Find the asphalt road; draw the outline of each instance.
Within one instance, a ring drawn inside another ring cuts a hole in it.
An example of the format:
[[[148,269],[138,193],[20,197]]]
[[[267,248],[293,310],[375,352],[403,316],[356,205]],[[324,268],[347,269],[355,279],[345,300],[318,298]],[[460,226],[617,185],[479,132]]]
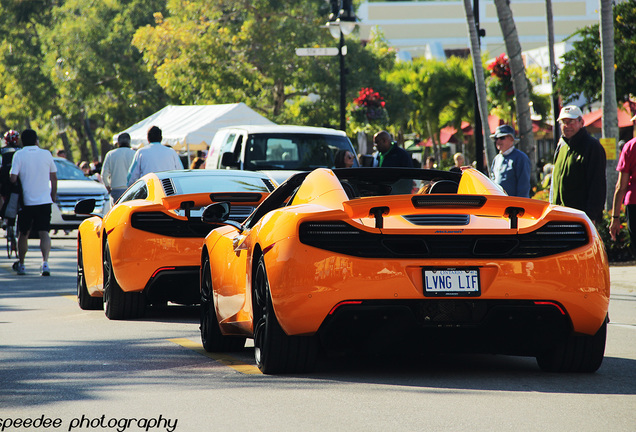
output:
[[[604,363],[596,374],[546,374],[539,370],[534,359],[502,356],[455,355],[409,358],[395,357],[363,362],[354,359],[322,362],[316,372],[310,375],[262,376],[254,366],[252,347],[231,357],[206,355],[200,346],[197,308],[173,306],[152,310],[144,320],[116,322],[107,320],[102,311],[81,311],[75,300],[75,241],[72,235],[55,237],[50,260],[52,275],[47,278],[38,276],[40,258],[36,240],[30,240],[26,277],[15,275],[3,249],[0,258],[0,431],[203,431],[239,430],[294,431],[630,431],[636,431],[636,266],[613,267],[608,341]]]

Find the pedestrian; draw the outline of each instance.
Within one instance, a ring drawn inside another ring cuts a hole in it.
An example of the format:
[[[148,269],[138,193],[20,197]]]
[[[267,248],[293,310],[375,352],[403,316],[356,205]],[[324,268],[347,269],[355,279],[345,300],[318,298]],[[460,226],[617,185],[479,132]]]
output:
[[[51,240],[49,235],[51,212],[51,206],[55,201],[57,190],[57,169],[52,156],[48,150],[39,148],[37,133],[31,129],[25,129],[20,136],[24,147],[15,153],[10,173],[11,182],[16,183],[19,178],[22,188],[23,205],[18,214],[18,252],[19,262],[16,267],[18,275],[25,275],[25,259],[28,248],[28,240],[30,232],[34,230],[38,232],[42,257],[41,276],[50,276],[48,261],[51,245]]]
[[[201,169],[205,168],[205,159],[197,156],[198,157],[194,158],[190,166],[190,169]]]
[[[354,165],[354,161],[355,155],[350,151],[345,149],[341,149],[336,152],[334,158],[334,162],[335,168],[350,168]]]
[[[458,152],[453,155],[454,164],[455,165],[448,170],[450,171],[457,172],[461,173],[461,167],[465,165],[465,158],[463,154],[464,153]]]
[[[392,139],[392,135],[387,131],[383,130],[376,133],[373,138],[376,150],[374,166],[381,167],[406,167],[413,168],[414,166],[411,157],[407,151],[400,147]]]
[[[554,166],[550,163],[546,163],[543,167],[543,176],[541,184],[542,189],[547,189],[549,188],[551,184],[552,174]]]
[[[127,188],[127,175],[135,154],[134,150],[130,148],[131,138],[129,134],[125,132],[117,136],[117,144],[115,149],[111,150],[106,154],[102,165],[101,174],[102,181],[109,193],[114,204]]]
[[[625,203],[625,210],[628,232],[631,240],[630,247],[633,257],[636,257],[636,238],[633,231],[636,230],[636,138],[625,143],[620,155],[618,164],[616,168],[619,174],[617,181],[613,200],[612,215],[612,219],[609,229],[612,240],[616,241],[621,226],[620,219],[621,204]],[[632,120],[636,120],[636,115]]]
[[[161,145],[162,137],[162,132],[160,128],[156,126],[151,126],[147,133],[147,137],[149,145],[143,147],[136,152],[127,175],[127,185],[129,186],[144,175],[153,172],[157,172],[171,170],[179,170],[183,169],[183,165],[176,151],[170,147]]]
[[[425,169],[436,169],[436,160],[434,156],[428,156],[426,159]]]
[[[3,220],[3,224],[7,232],[15,226],[15,221],[19,206],[20,192],[20,188],[19,184],[15,184],[10,181],[10,171],[14,154],[20,149],[19,142],[19,133],[14,130],[10,130],[5,133],[4,138],[5,145],[0,150],[2,161],[0,167],[0,216]]]
[[[102,167],[102,163],[98,161],[94,161],[89,164],[90,170],[90,177],[95,180],[101,183],[103,183],[101,173]]]
[[[514,146],[517,140],[514,128],[508,125],[500,125],[490,137],[494,139],[494,142],[499,152],[494,158],[491,165],[490,175],[493,181],[502,187],[508,195],[528,198],[530,193],[530,186],[531,164],[529,158],[525,153]]]
[[[550,203],[566,206],[584,211],[591,220],[596,223],[601,222],[606,196],[606,176],[605,172],[606,160],[605,152],[599,141],[590,135],[585,128],[581,110],[577,106],[572,105],[562,108],[558,120],[562,131],[562,135],[558,143],[554,158],[554,166],[550,194]]]

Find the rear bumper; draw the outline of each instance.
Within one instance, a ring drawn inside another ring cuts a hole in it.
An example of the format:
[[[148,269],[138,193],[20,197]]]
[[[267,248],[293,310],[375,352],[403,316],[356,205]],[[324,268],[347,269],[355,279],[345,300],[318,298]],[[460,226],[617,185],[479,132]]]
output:
[[[572,333],[572,322],[559,303],[547,303],[531,301],[524,301],[469,299],[453,300],[443,299],[425,300],[366,300],[358,304],[346,302],[335,307],[323,322],[318,333],[324,347],[331,352],[347,352],[374,349],[382,351],[408,348],[418,351],[428,351],[477,352],[516,355],[535,356],[545,348]]]
[[[169,301],[180,304],[189,305],[200,303],[199,270],[199,266],[189,266],[187,267],[166,267],[158,270],[149,280],[143,292],[149,303],[161,304]]]
[[[439,302],[463,302],[467,299],[492,302],[550,301],[561,305],[571,323],[571,330],[578,333],[592,335],[596,333],[607,316],[609,300],[609,272],[602,244],[596,242],[572,252],[532,259],[391,259],[352,257],[302,245],[298,247],[289,239],[277,243],[265,256],[272,299],[278,320],[286,333],[292,335],[309,335],[317,332],[334,306],[344,301],[354,300],[366,302],[377,301],[392,305],[399,301],[420,302],[424,305]],[[478,297],[446,297],[439,299],[427,297],[424,292],[423,269],[432,267],[461,269],[478,268],[481,291]]]

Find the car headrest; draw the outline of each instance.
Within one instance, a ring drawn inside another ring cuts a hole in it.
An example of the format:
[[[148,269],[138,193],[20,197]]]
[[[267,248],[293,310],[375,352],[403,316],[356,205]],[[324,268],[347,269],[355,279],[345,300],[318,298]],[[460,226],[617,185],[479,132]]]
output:
[[[431,194],[452,194],[457,193],[459,184],[450,180],[439,180],[432,185],[428,193]]]

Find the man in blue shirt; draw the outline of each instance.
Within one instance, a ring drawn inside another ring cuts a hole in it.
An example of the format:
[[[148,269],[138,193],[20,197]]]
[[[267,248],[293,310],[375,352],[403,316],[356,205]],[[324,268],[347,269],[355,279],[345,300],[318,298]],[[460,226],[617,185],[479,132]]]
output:
[[[148,131],[147,136],[149,144],[136,152],[127,174],[127,185],[129,186],[144,175],[153,172],[157,172],[171,170],[179,170],[183,169],[183,165],[176,151],[169,147],[161,145],[162,137],[162,130],[156,126],[152,126]]]
[[[514,147],[516,140],[515,131],[510,125],[502,125],[497,128],[495,133],[491,135],[499,152],[493,160],[491,167],[491,177],[494,182],[498,184],[505,190],[508,195],[528,198],[530,193],[530,179],[531,165],[528,156],[523,152]]]

